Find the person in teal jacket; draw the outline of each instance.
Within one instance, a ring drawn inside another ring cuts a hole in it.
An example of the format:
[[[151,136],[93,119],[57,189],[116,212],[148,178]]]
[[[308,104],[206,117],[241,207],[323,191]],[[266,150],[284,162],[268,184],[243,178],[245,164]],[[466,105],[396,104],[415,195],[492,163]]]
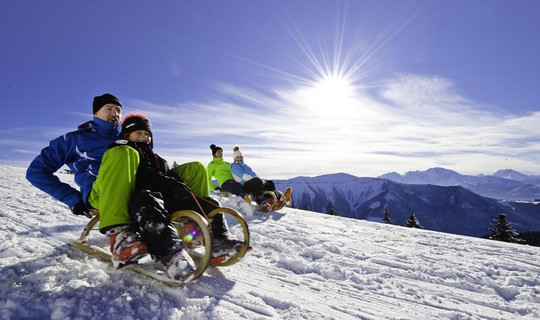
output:
[[[245,192],[253,197],[260,208],[265,211],[271,210],[273,206],[271,203],[272,202],[271,197],[263,192],[268,191],[275,192],[275,186],[272,180],[261,179],[252,169],[251,167],[244,162],[244,157],[238,145],[233,148],[233,158],[234,162],[230,165],[233,178],[242,185]],[[280,198],[280,202],[284,200]],[[275,195],[278,197],[279,193]]]
[[[214,190],[233,193],[232,194],[244,197],[246,193],[245,192],[241,184],[235,181],[232,174],[231,170],[230,163],[223,160],[223,149],[213,144],[209,147],[212,151],[213,160],[207,165],[207,170],[209,181],[209,188]],[[217,179],[218,185],[214,184],[212,181],[213,176]]]

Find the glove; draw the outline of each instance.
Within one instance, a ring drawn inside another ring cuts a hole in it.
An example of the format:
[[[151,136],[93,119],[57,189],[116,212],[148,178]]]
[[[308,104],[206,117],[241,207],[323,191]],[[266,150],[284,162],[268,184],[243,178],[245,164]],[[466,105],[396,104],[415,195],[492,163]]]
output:
[[[220,187],[216,187],[214,190],[219,192],[220,190],[221,192],[221,188]]]
[[[71,208],[70,208],[73,214],[85,216],[89,218],[92,218],[92,215],[90,214],[88,209],[83,201],[81,201],[76,204],[76,205]]]

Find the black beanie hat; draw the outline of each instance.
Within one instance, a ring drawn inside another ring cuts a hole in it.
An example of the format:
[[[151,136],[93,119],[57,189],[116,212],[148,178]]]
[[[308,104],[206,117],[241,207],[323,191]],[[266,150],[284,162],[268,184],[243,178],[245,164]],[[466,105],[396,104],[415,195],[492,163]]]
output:
[[[147,117],[142,114],[138,113],[134,113],[132,114],[126,115],[122,123],[121,136],[127,140],[127,135],[135,131],[140,130],[145,130],[149,132],[152,137],[151,124]]]
[[[224,151],[223,150],[222,148],[217,146],[214,144],[213,143],[210,147],[212,151],[212,155],[213,157],[218,150]]]
[[[122,107],[122,106],[118,98],[112,95],[112,94],[107,93],[100,96],[98,96],[94,97],[93,104],[93,114],[97,113],[103,106],[110,103],[110,104],[114,104],[119,106]]]

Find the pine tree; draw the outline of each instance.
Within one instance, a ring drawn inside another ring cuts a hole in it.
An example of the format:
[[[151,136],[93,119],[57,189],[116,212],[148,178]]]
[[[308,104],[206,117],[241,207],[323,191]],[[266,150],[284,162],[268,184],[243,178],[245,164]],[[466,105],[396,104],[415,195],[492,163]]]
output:
[[[393,222],[389,215],[389,210],[386,208],[383,219],[387,224],[393,224]]]
[[[507,242],[516,243],[522,243],[525,241],[519,238],[518,239],[519,233],[511,227],[511,223],[506,220],[506,214],[502,213],[498,217],[498,218],[493,220],[492,224],[492,228],[489,228],[489,231],[491,231],[491,236],[490,234],[489,239]]]
[[[173,161],[172,168],[175,168],[179,166],[176,161]]]
[[[414,213],[411,213],[411,214],[407,221],[405,226],[411,228],[416,228],[423,229],[423,227],[421,226]]]
[[[338,214],[335,209],[333,204],[330,201],[327,206],[326,212],[327,214],[337,216]]]

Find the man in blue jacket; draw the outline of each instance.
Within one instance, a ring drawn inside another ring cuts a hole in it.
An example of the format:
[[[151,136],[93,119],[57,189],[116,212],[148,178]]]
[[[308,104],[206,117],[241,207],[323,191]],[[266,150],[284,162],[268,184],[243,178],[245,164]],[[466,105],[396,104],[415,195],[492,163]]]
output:
[[[26,177],[34,186],[47,193],[56,199],[66,204],[74,214],[90,217],[89,208],[94,208],[89,200],[93,200],[93,204],[99,203],[98,197],[107,198],[114,198],[115,194],[111,194],[115,186],[111,183],[96,191],[95,183],[99,172],[104,154],[112,143],[119,139],[121,128],[119,124],[122,113],[122,105],[118,98],[108,93],[93,98],[93,119],[79,126],[77,130],[65,134],[51,141],[32,162],[27,170]],[[121,257],[123,265],[135,262],[147,253],[146,245],[134,230],[120,230],[114,235],[111,230],[109,238],[114,240],[111,244],[111,251],[116,258]],[[75,181],[80,188],[80,192],[67,184],[62,182],[53,174],[64,165],[66,165],[75,173]],[[99,181],[108,177],[111,181],[113,174],[103,174]],[[135,183],[129,182],[125,184],[120,183],[124,188],[128,188]],[[107,210],[102,211],[114,212],[115,208],[111,208],[109,200]],[[118,204],[127,208],[127,198],[125,202]],[[106,208],[93,206],[101,210]],[[104,233],[109,230],[100,230]],[[135,170],[130,173],[134,175]]]
[[[66,204],[74,214],[92,217],[89,213],[87,200],[98,173],[103,155],[112,143],[119,139],[120,129],[119,123],[122,115],[122,106],[118,98],[108,93],[100,96],[96,96],[93,101],[93,119],[79,126],[77,130],[65,134],[51,141],[32,162],[27,170],[26,177],[34,186],[47,193],[56,199]],[[75,173],[75,181],[80,188],[80,192],[67,184],[62,182],[53,174],[65,164]]]

